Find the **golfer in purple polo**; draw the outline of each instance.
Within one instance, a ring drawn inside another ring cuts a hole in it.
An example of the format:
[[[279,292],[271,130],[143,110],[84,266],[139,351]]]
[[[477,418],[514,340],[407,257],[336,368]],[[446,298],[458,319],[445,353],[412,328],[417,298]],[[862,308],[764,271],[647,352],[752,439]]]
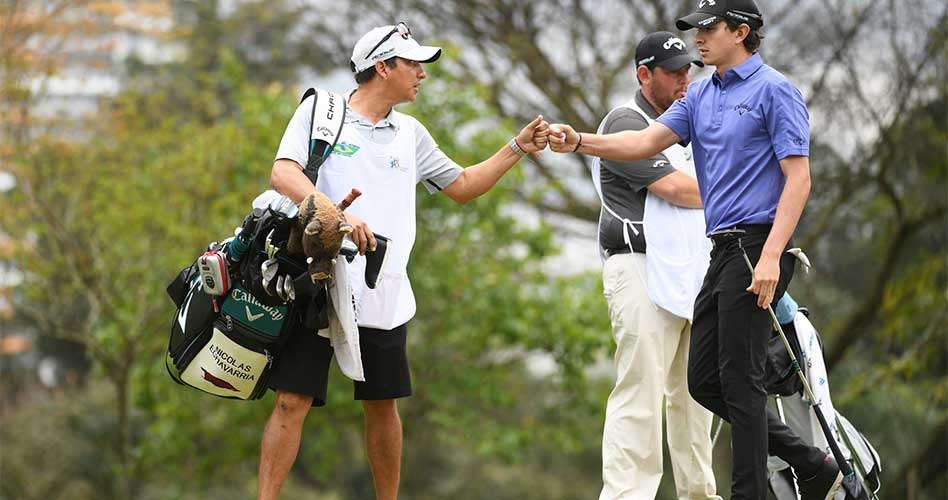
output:
[[[783,294],[793,274],[794,257],[786,253],[809,193],[809,117],[802,95],[788,79],[764,63],[757,51],[761,41],[762,14],[753,0],[701,0],[697,11],[677,21],[679,30],[698,29],[694,39],[705,64],[716,67],[713,76],[691,83],[684,98],[677,101],[647,129],[604,135],[578,133],[567,125],[551,125],[550,145],[554,151],[583,153],[617,161],[634,161],[650,157],[678,142],[692,146],[708,234],[713,243],[710,266],[695,304],[688,368],[688,385],[692,398],[731,424],[733,457],[732,500],[764,500],[767,494],[767,454],[779,456],[794,468],[803,500],[827,500],[832,498],[844,479],[831,455],[806,444],[767,408],[767,396],[763,383],[768,343],[772,328],[767,307]],[[740,241],[755,267],[751,275],[741,255],[738,240],[728,229],[744,230]]]

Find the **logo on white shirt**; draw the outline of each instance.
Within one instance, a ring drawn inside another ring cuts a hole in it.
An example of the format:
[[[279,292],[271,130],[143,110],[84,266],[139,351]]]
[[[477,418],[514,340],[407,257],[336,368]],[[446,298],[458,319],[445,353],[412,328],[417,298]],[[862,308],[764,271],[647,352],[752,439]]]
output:
[[[352,157],[360,148],[360,146],[349,144],[345,142],[341,142],[336,144],[333,149],[333,154],[336,154],[348,157]]]
[[[389,166],[392,170],[396,170],[400,172],[407,172],[407,168],[402,166],[398,158],[393,156],[390,160]]]

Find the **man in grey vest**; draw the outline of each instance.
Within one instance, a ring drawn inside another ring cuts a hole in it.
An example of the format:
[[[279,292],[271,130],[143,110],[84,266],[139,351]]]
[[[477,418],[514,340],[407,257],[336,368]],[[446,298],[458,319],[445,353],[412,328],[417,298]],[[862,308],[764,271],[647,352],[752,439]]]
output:
[[[701,202],[690,148],[675,144],[652,158],[631,162],[594,159],[593,176],[603,203],[599,225],[599,244],[604,256],[603,282],[616,344],[615,363],[617,374],[616,385],[608,399],[603,439],[603,488],[599,500],[640,499],[655,498],[663,472],[662,441],[662,402],[666,402],[667,435],[678,499],[718,499],[711,464],[712,451],[710,433],[712,414],[692,399],[687,387],[687,366],[693,304],[709,260]],[[632,101],[611,111],[601,123],[599,134],[645,129],[676,100],[684,97],[689,82],[691,65],[703,66],[702,62],[689,54],[683,41],[667,31],[644,36],[635,51],[636,75],[641,87]]]

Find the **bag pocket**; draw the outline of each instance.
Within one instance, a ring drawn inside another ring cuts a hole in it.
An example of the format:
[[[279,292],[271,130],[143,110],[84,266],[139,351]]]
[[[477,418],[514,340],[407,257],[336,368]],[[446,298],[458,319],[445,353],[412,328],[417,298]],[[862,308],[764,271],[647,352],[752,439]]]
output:
[[[235,325],[240,327],[241,332],[246,336],[264,344],[270,344],[279,340],[292,307],[289,303],[279,303],[279,305],[269,305],[240,285],[231,290],[221,305],[221,312],[230,318]]]
[[[247,336],[245,330],[239,327],[227,315],[215,321],[210,331],[192,344],[176,366],[180,369],[180,378],[183,383],[207,393],[226,398],[248,400],[257,399],[263,395],[267,388],[267,381],[272,366],[273,356],[267,347]]]

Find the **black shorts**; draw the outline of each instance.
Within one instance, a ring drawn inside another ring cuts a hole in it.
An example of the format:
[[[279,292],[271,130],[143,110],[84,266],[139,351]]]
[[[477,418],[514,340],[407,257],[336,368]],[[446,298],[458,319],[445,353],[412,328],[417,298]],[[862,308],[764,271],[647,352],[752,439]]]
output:
[[[365,382],[354,381],[354,400],[383,400],[407,397],[412,395],[411,381],[406,350],[407,323],[390,330],[380,330],[371,328],[359,327],[360,346]],[[329,370],[334,351],[328,338],[319,336],[315,331],[301,328],[293,331],[288,339],[268,381],[269,387],[274,390],[282,390],[314,397],[313,406],[324,406],[326,402]]]

